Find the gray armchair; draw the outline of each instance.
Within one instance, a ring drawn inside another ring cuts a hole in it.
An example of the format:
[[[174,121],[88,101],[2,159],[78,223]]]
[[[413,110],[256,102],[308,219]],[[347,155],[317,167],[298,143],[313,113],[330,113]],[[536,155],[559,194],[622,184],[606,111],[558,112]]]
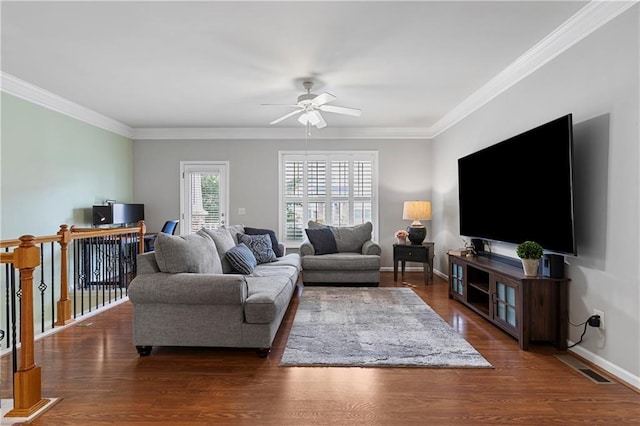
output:
[[[300,251],[303,281],[305,285],[339,285],[378,286],[380,279],[380,259],[381,249],[379,245],[371,239],[373,226],[370,222],[364,224],[347,227],[335,227],[309,221],[307,237],[300,247]],[[315,234],[313,230],[329,229],[335,241],[335,246],[329,241],[328,247],[308,236]]]

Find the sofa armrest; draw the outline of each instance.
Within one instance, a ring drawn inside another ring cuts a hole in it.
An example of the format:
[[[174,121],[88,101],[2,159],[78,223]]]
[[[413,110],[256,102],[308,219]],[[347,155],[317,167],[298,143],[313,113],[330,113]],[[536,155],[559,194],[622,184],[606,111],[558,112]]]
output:
[[[362,254],[365,255],[381,255],[381,248],[379,244],[371,240],[368,240],[363,244],[362,249]]]
[[[300,256],[314,255],[315,254],[315,250],[313,246],[310,241],[306,240],[300,245],[299,252]]]
[[[145,252],[137,255],[137,274],[151,274],[161,272],[155,259],[155,252]]]
[[[282,253],[282,256],[285,256],[286,254],[286,247],[283,243],[279,242],[278,245],[279,248],[281,253]]]
[[[242,305],[247,298],[248,290],[245,276],[237,274],[205,274],[183,273],[171,274],[159,272],[160,273],[138,275],[130,284],[128,290],[128,296],[132,303],[204,305]]]

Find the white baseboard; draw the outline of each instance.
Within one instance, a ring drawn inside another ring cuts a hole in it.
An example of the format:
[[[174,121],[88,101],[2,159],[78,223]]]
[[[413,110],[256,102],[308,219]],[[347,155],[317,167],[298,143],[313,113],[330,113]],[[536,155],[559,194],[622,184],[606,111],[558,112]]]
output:
[[[616,378],[638,391],[640,391],[640,376],[635,375],[628,371],[593,353],[579,346],[567,350],[574,353],[580,357],[607,372]],[[569,346],[575,342],[568,341]]]

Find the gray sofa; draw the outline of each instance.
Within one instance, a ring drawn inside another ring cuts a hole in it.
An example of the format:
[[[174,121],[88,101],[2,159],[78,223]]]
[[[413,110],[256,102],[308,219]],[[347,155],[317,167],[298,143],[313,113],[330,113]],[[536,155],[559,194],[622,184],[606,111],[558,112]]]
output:
[[[366,286],[378,286],[380,279],[380,259],[381,249],[379,245],[371,239],[373,226],[370,222],[364,224],[347,227],[333,227],[309,220],[307,229],[313,230],[324,229],[330,230],[335,240],[335,249],[326,254],[317,254],[314,245],[308,236],[300,247],[300,251],[303,281],[305,285],[343,285]]]
[[[153,346],[191,346],[257,348],[259,357],[267,355],[294,293],[300,269],[300,256],[294,253],[280,256],[274,261],[258,264],[250,274],[244,275],[233,271],[226,254],[237,242],[235,231],[242,231],[242,226],[230,230],[225,228],[184,236],[158,235],[155,252],[145,253],[138,256],[137,276],[133,279],[128,289],[128,295],[133,307],[133,340],[140,355],[149,355]],[[284,253],[284,246],[278,245],[279,249]]]

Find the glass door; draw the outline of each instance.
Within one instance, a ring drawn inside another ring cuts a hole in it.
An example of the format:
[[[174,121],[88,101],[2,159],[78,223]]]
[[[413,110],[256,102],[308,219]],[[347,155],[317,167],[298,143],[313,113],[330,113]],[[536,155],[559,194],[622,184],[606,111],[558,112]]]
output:
[[[460,264],[451,261],[451,266],[450,277],[451,275],[450,284],[451,288],[450,289],[452,296],[463,300],[464,296],[464,267]]]
[[[518,295],[518,285],[501,277],[496,277],[494,282],[495,288],[495,294],[494,292],[495,301],[494,314],[493,312],[494,321],[513,333],[517,333],[518,319],[517,305]]]

